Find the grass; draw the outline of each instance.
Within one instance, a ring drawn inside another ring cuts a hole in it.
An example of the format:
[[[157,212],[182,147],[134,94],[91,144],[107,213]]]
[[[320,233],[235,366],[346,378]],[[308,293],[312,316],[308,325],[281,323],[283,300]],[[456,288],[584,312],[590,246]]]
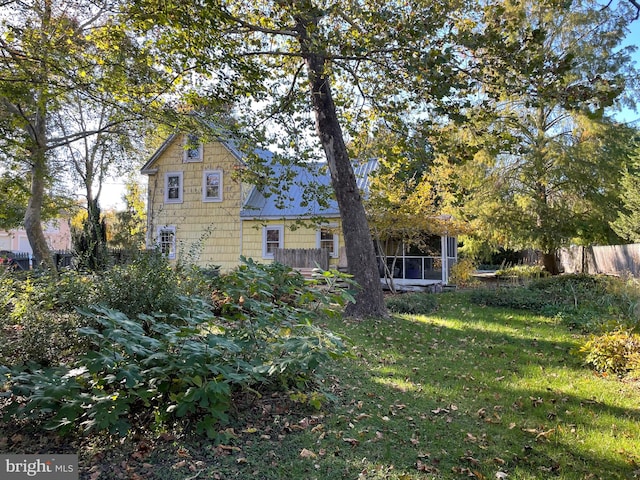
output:
[[[279,395],[256,400],[226,431],[226,441],[220,446],[189,434],[189,426],[180,432],[162,432],[136,437],[116,448],[95,438],[76,440],[81,451],[82,478],[181,479],[422,479],[627,479],[640,478],[640,389],[638,383],[598,375],[583,367],[579,358],[572,354],[584,337],[558,324],[556,320],[515,310],[471,305],[463,291],[438,295],[439,310],[427,315],[395,315],[389,319],[361,321],[332,320],[328,327],[349,338],[353,346],[353,359],[325,366],[325,388],[336,400],[318,411],[306,410]],[[29,445],[15,446],[16,430],[0,434],[0,450],[29,452]]]

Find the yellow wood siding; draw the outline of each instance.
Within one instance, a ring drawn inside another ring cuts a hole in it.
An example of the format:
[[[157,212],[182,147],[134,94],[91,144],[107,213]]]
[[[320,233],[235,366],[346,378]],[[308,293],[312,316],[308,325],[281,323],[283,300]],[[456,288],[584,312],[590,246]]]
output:
[[[267,258],[263,258],[263,227],[281,225],[284,227],[284,238],[283,247],[292,249],[299,248],[317,248],[317,236],[318,228],[299,227],[294,220],[283,220],[266,221],[260,220],[245,220],[242,227],[243,233],[243,239],[242,250],[244,257],[251,258],[263,263],[269,263],[273,261]],[[338,225],[335,230],[338,235],[338,248],[345,246],[339,226],[340,224],[339,219],[328,219],[327,223],[334,225]],[[330,258],[330,265],[334,267],[338,265],[338,258]]]
[[[242,190],[240,183],[232,178],[232,173],[238,165],[238,161],[220,142],[213,142],[203,146],[203,161],[183,163],[183,142],[179,136],[163,153],[153,166],[159,170],[149,178],[149,206],[151,236],[155,239],[158,227],[169,225],[176,227],[176,257],[203,266],[219,264],[224,271],[237,265],[240,253],[240,221],[239,217]],[[222,170],[222,202],[203,202],[203,174],[205,170]],[[165,203],[165,176],[166,172],[182,172],[183,180],[183,196],[182,203]]]
[[[240,208],[250,190],[251,186],[232,179],[232,173],[239,167],[239,160],[222,144],[214,141],[203,146],[203,161],[183,163],[183,138],[177,136],[155,161],[152,166],[157,172],[149,175],[148,211],[149,215],[149,245],[156,242],[159,227],[170,226],[175,227],[176,245],[176,259],[202,266],[219,265],[224,272],[237,266],[241,255],[267,264],[273,260],[263,258],[262,253],[263,242],[262,235],[264,225],[284,225],[284,248],[317,248],[317,228],[290,228],[296,224],[294,220],[275,220],[271,221],[253,220],[240,221]],[[203,171],[222,170],[222,202],[203,201]],[[168,172],[179,172],[182,176],[182,201],[178,203],[165,203],[165,177]],[[339,219],[327,219],[328,224],[340,226]],[[339,248],[344,246],[339,226],[336,230],[339,235]],[[338,258],[332,258],[330,262],[333,267],[338,264]]]

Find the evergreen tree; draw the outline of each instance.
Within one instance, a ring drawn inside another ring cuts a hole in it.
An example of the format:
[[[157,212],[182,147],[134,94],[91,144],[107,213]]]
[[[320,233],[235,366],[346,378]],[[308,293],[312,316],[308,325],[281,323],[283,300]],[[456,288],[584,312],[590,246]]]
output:
[[[624,172],[620,183],[621,191],[622,207],[618,214],[618,218],[611,225],[618,235],[630,242],[635,243],[640,243],[640,163],[638,155]]]
[[[461,214],[473,222],[479,235],[492,243],[514,248],[531,248],[541,251],[547,271],[557,274],[556,250],[568,244],[608,243],[617,239],[609,225],[618,209],[618,182],[630,155],[633,130],[612,120],[606,113],[620,106],[630,92],[637,75],[630,62],[632,47],[620,48],[626,34],[626,26],[634,13],[628,4],[619,4],[616,11],[591,1],[527,0],[520,2],[505,0],[487,5],[476,26],[479,36],[469,36],[470,52],[478,62],[476,71],[483,84],[476,119],[471,116],[458,138],[471,143],[463,167],[457,168],[455,160],[441,163],[455,166],[459,178],[466,181],[463,200],[457,199]]]

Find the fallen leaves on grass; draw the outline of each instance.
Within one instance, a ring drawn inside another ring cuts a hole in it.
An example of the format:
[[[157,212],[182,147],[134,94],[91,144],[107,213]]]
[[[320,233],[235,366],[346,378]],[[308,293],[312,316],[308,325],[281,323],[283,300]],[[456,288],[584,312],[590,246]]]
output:
[[[439,472],[438,468],[428,463],[423,462],[419,460],[418,460],[416,464],[416,466],[417,470],[422,472],[434,474],[438,474]]]
[[[303,448],[300,453],[299,456],[302,458],[312,458],[312,459],[317,457],[317,454],[310,450],[305,448]]]
[[[535,436],[535,440],[537,441],[543,439],[543,440],[547,440],[556,430],[555,428],[550,428],[552,429],[545,430],[541,428],[532,428],[534,429],[528,428],[523,428],[522,431],[526,433],[534,434]]]

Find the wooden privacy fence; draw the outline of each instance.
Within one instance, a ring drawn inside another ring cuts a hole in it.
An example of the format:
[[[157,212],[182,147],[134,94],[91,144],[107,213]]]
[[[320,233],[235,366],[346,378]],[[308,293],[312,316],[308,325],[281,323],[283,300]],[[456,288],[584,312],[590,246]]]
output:
[[[629,244],[625,245],[618,245],[585,247],[577,246],[561,249],[559,253],[560,262],[564,269],[565,273],[579,273],[598,274],[621,275],[631,275],[635,277],[640,277],[640,244]]]
[[[329,266],[329,249],[279,249],[275,249],[274,258],[275,261],[297,269],[312,269],[318,267],[324,270],[328,270]]]

